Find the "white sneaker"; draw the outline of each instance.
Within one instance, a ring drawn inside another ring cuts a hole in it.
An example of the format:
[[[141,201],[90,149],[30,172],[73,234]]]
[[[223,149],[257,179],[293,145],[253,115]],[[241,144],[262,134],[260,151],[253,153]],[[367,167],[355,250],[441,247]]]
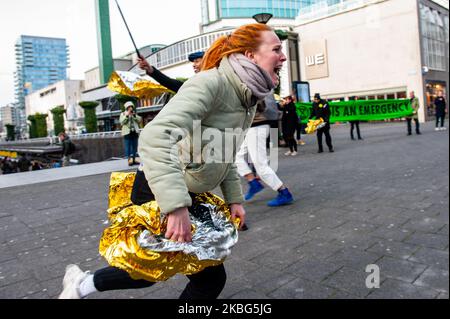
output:
[[[66,272],[63,281],[63,290],[57,299],[81,299],[79,291],[79,287],[81,282],[89,275],[89,272],[84,272],[76,265],[71,264],[66,267]]]
[[[442,127],[441,126],[440,130],[444,131],[448,129],[446,127]]]
[[[288,156],[292,154],[292,152],[291,151],[287,151],[284,155]]]
[[[297,152],[295,151],[290,154],[292,156],[296,156],[297,154]]]
[[[439,131],[440,129],[441,128],[437,127],[436,126],[435,131]]]

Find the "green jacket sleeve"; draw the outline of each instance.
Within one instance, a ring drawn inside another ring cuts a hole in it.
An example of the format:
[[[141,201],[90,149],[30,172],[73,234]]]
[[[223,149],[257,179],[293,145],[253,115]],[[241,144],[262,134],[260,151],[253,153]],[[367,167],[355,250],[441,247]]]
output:
[[[120,116],[119,121],[122,126],[127,124],[128,122],[128,117],[123,113],[121,113]]]
[[[145,176],[159,206],[162,214],[170,213],[179,208],[192,206],[192,202],[183,176],[181,165],[178,156],[178,148],[177,143],[182,139],[173,132],[180,128],[192,134],[194,121],[204,119],[214,106],[215,97],[219,88],[217,77],[208,76],[209,72],[202,72],[185,83],[181,89],[162,110],[153,121],[146,125],[141,133],[139,141],[139,150]]]
[[[244,202],[244,200],[241,185],[240,178],[238,174],[236,164],[232,163],[227,175],[220,185],[222,192],[224,196],[224,199],[227,204],[239,204]]]

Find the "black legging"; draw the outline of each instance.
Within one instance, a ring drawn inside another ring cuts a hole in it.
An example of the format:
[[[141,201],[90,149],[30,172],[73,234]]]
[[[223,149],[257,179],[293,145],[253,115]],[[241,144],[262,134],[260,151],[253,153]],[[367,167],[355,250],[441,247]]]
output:
[[[289,148],[291,152],[297,152],[297,143],[294,137],[294,133],[290,134],[285,134],[283,135],[286,143]]]
[[[226,279],[226,273],[223,264],[207,268],[196,274],[187,276],[190,281],[185,288],[179,298],[182,299],[215,299],[219,296],[225,285]],[[113,267],[107,267],[94,272],[94,285],[98,291],[120,290],[129,289],[136,289],[150,287],[156,283],[143,280],[133,280],[126,271]],[[134,182],[131,197],[131,201],[136,205],[141,205],[147,202],[156,199],[153,194],[142,171],[138,170]],[[190,193],[192,198],[195,194]]]
[[[225,286],[226,278],[226,273],[223,264],[219,265],[220,266],[209,267],[198,273],[193,275],[187,275],[190,281],[186,286],[179,299],[216,299],[220,294]],[[107,267],[94,272],[94,284],[97,290],[102,292],[105,291],[115,290],[136,289],[145,288],[153,286],[156,282],[151,282],[144,280],[133,280],[126,271],[112,267]]]

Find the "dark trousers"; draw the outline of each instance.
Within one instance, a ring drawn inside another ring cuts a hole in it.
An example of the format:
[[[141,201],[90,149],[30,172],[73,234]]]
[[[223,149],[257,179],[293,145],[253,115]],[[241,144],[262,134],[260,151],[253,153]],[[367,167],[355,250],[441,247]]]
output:
[[[141,205],[147,202],[151,201],[155,199],[154,195],[151,190],[145,177],[145,175],[143,171],[137,170],[132,190],[131,196],[131,200],[133,204],[137,205]]]
[[[360,132],[359,123],[359,121],[350,121],[351,127],[350,133],[352,141],[353,140],[354,140],[354,130],[356,127],[356,131],[357,133],[358,139],[362,139]]]
[[[134,133],[130,133],[130,134],[124,136],[125,154],[126,157],[129,158],[133,158],[133,159],[137,156],[138,138],[139,137],[138,134]]]
[[[297,140],[301,140],[301,136],[302,124],[301,125],[300,120],[298,124],[297,122],[296,131],[296,138]]]
[[[226,273],[223,264],[215,267],[209,267],[196,274],[187,276],[190,280],[179,299],[213,299],[217,298],[223,289],[226,281]],[[126,271],[113,267],[106,267],[95,272],[94,277],[94,285],[98,291],[120,290],[129,289],[139,289],[153,286],[156,283],[143,280],[133,280]],[[151,190],[145,177],[143,171],[138,170],[134,182],[131,197],[131,201],[136,205],[141,205],[155,199],[154,195]],[[192,198],[195,194],[190,193]]]
[[[294,133],[290,133],[292,134],[283,134],[283,136],[285,140],[286,144],[289,148],[291,152],[297,152],[297,143],[294,137]]]
[[[319,151],[323,151],[322,141],[322,137],[324,133],[325,135],[326,141],[327,147],[328,145],[329,150],[333,150],[332,141],[332,139],[330,133],[330,125],[328,122],[324,127],[318,130],[317,131],[317,139],[318,143]]]
[[[223,264],[217,266],[209,267],[198,273],[193,275],[187,275],[190,281],[189,282],[180,296],[179,299],[215,299],[219,296],[225,285],[226,279],[226,273]],[[136,289],[145,288],[153,286],[156,282],[151,282],[144,280],[133,280],[126,271],[112,267],[107,267],[94,272],[94,284],[97,290],[102,292],[105,291],[115,290]]]
[[[440,122],[440,127],[444,127],[445,115],[445,114],[441,115],[436,115],[436,127],[438,127],[439,126],[439,122]]]
[[[412,118],[407,118],[407,125],[408,135],[411,135],[412,133]],[[420,134],[420,126],[419,121],[418,119],[414,119],[415,123],[415,129],[417,134]]]

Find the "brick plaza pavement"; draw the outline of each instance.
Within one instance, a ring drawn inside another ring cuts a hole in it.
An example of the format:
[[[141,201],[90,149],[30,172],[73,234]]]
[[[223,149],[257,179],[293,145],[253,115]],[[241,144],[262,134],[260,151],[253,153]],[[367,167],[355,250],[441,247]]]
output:
[[[316,154],[315,136],[305,136],[306,146],[301,146],[298,157],[284,157],[285,149],[280,149],[279,177],[289,186],[297,201],[292,205],[274,209],[265,205],[276,194],[268,188],[246,204],[249,231],[240,232],[240,240],[225,263],[229,280],[220,298],[258,299],[297,298],[448,298],[449,280],[449,139],[448,132],[435,132],[431,122],[422,125],[422,136],[406,136],[406,123],[361,124],[364,141],[350,141],[347,125],[333,126],[332,131],[336,153]],[[107,265],[98,254],[98,241],[107,223],[106,211],[109,174],[103,174],[0,189],[0,298],[56,298],[60,291],[65,265],[76,262],[85,270],[94,270]],[[168,281],[147,289],[109,292],[90,296],[89,298],[177,298],[188,281],[184,276],[176,276]],[[368,264],[376,264],[380,270],[381,288],[368,289],[365,284],[368,275],[365,271]]]

